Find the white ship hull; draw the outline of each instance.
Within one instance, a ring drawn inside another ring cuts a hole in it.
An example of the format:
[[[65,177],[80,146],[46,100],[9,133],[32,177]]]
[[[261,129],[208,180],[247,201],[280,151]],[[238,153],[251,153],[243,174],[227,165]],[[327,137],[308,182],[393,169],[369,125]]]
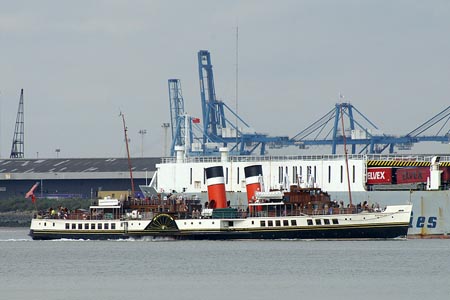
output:
[[[216,240],[241,239],[383,239],[402,238],[406,236],[409,217],[411,210],[411,205],[399,205],[397,206],[388,206],[383,212],[363,212],[356,214],[281,216],[269,216],[213,218],[175,219],[171,216],[163,213],[157,215],[151,219],[141,220],[128,220],[124,219],[98,220],[89,219],[85,220],[67,219],[33,219],[30,228],[30,236],[36,240],[61,239],[85,239],[96,240],[153,237],[164,237],[176,239],[184,239],[197,240],[201,239]]]

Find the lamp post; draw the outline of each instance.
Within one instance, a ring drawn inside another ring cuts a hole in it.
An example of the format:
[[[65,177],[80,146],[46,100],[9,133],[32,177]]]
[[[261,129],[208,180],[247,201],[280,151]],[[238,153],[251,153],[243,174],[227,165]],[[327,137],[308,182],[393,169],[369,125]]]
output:
[[[144,149],[143,145],[144,143],[144,136],[147,132],[147,130],[146,129],[142,129],[137,132],[141,135],[141,157],[143,157]]]

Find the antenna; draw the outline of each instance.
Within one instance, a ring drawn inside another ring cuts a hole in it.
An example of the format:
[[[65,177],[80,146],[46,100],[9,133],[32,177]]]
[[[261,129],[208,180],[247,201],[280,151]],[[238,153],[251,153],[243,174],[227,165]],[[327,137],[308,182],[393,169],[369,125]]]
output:
[[[345,132],[344,124],[343,111],[343,106],[341,102],[340,107],[341,121],[342,127],[343,139],[344,149],[345,161],[346,165],[347,177],[348,188],[349,198],[350,208],[352,208],[353,207],[351,190],[350,179],[349,171],[348,158],[347,148]],[[344,98],[340,95],[340,98]]]
[[[21,89],[20,99],[19,104],[16,120],[14,133],[10,158],[24,158],[24,106],[23,89]]]
[[[238,62],[239,64],[238,55],[238,40],[239,42],[238,35],[239,31],[238,30],[238,25],[236,28],[236,68],[235,73],[236,77],[235,80],[236,80],[235,84],[236,88],[235,95],[235,102],[236,100],[235,107],[236,117],[235,121],[236,135],[236,145],[238,142],[238,116],[237,118],[238,112],[238,74],[239,76],[238,70],[239,72],[238,66],[239,68]]]

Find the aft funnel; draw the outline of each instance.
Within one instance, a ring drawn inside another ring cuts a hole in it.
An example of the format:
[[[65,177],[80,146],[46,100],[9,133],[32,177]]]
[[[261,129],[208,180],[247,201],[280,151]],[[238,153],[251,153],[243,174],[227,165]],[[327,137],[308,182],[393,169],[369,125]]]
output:
[[[260,165],[251,165],[253,166],[248,166],[244,168],[244,172],[246,181],[246,188],[248,203],[251,203],[255,201],[255,193],[261,191],[261,187],[260,178],[262,175],[262,166]]]
[[[227,204],[225,188],[224,174],[222,165],[213,167],[205,168],[206,177],[208,189],[208,199],[210,208],[226,208]]]

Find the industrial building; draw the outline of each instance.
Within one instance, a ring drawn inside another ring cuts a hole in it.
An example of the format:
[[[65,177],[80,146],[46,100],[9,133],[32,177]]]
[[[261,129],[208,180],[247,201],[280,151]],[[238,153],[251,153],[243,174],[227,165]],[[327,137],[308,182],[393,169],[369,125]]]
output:
[[[95,198],[103,191],[131,191],[130,169],[127,158],[71,158],[43,159],[22,159],[0,159],[0,199],[16,197],[23,197],[30,188],[38,181],[39,185],[35,192],[36,197],[51,198],[80,198],[91,199]],[[138,185],[147,185],[151,180],[156,170],[155,164],[161,162],[161,158],[131,158],[132,173],[135,191],[139,192]]]

